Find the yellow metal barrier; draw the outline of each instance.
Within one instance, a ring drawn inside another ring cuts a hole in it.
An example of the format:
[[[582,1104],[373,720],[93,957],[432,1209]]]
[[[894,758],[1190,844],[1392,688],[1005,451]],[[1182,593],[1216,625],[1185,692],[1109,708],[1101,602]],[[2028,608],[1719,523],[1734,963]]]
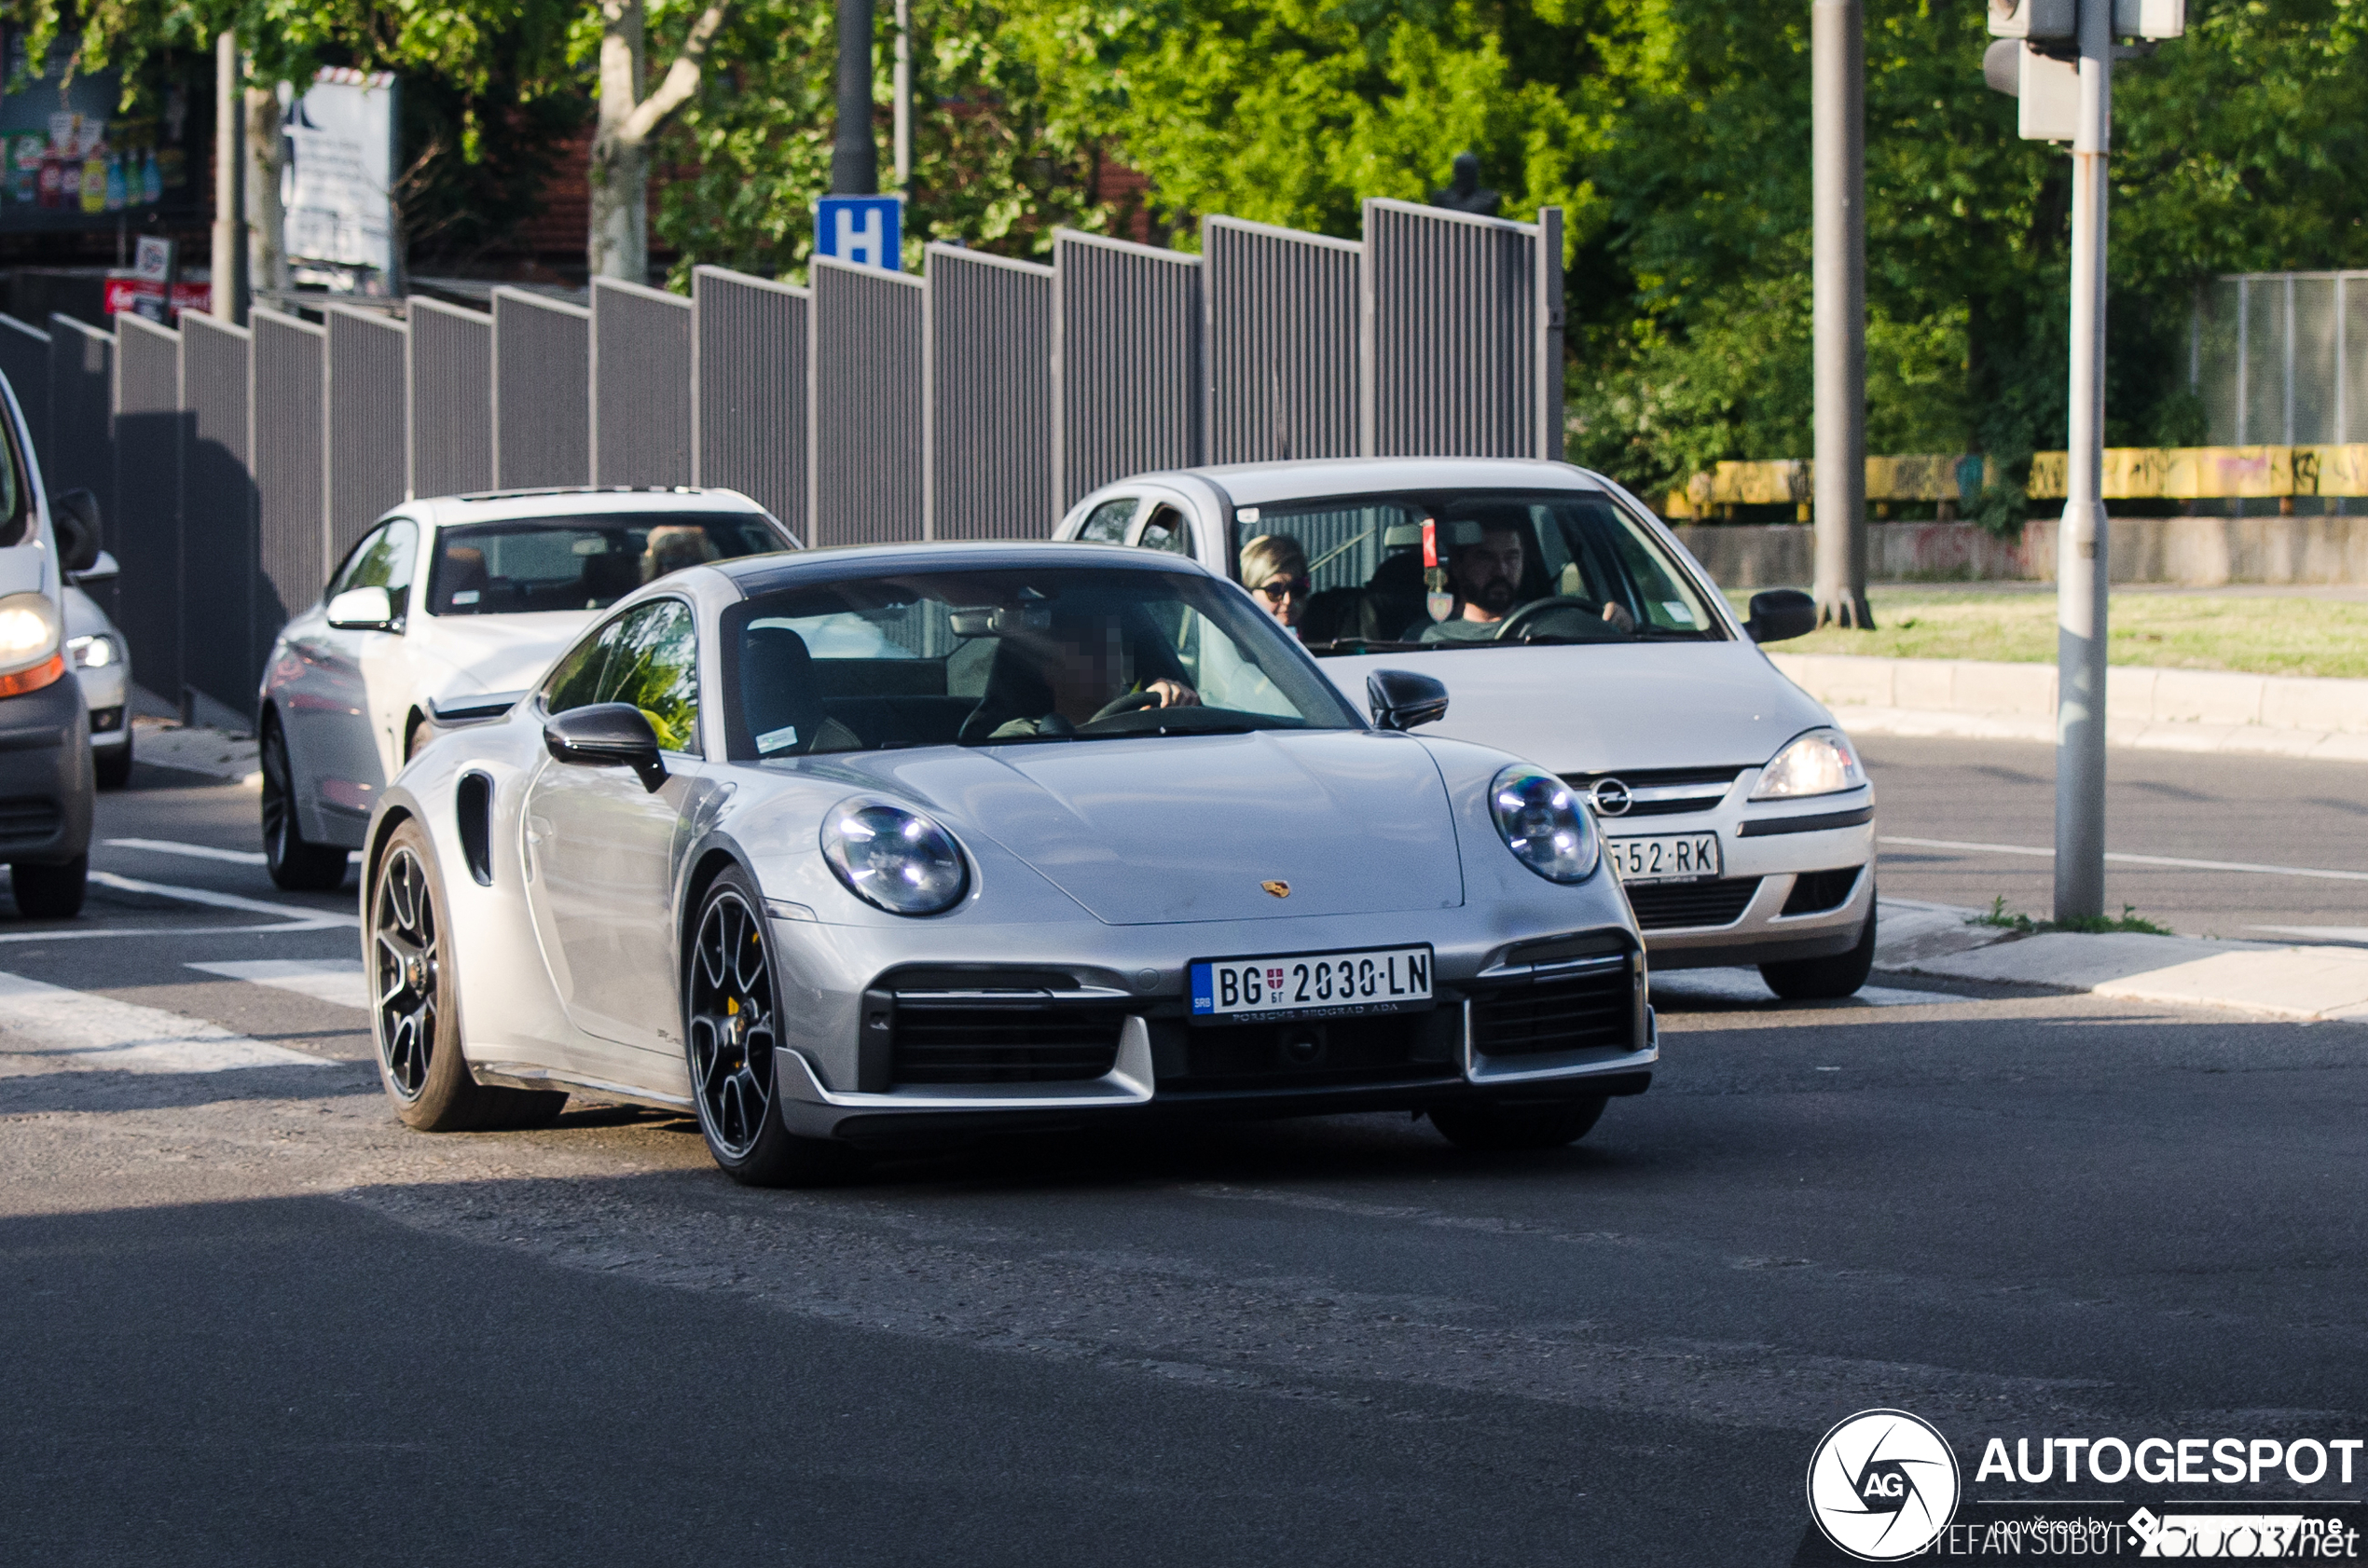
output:
[[[2368,497],[2368,444],[2322,446],[2178,448],[2109,448],[2104,452],[2103,494],[2106,499],[2260,499],[2296,496]],[[1673,518],[1705,517],[1718,505],[1807,504],[1813,488],[1813,461],[1803,460],[1722,462],[1667,497],[1666,515]],[[1959,476],[1968,459],[1946,455],[1868,457],[1865,466],[1867,501],[1884,502],[1952,500],[1961,496]],[[2034,454],[2025,494],[2033,499],[2061,499],[2065,493],[2065,452]],[[1983,484],[1998,483],[1995,461],[1983,459]]]

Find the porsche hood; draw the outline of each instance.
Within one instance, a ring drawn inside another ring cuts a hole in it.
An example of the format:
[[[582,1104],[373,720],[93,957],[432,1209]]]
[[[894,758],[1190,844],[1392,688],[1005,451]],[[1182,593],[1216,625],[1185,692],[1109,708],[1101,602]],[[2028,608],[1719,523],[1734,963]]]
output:
[[[1407,737],[1371,732],[1267,732],[1231,736],[1177,736],[1015,745],[868,757],[884,785],[938,812],[957,834],[981,833],[1034,868],[1103,922],[1122,925],[1269,918],[1456,907],[1464,898],[1457,841],[1445,786],[1425,747]]]

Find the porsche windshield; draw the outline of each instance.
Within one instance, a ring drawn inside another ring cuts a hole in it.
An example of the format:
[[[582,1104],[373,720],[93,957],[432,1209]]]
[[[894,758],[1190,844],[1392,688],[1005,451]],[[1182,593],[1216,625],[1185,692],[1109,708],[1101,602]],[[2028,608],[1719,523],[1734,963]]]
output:
[[[1240,525],[1245,556],[1260,564],[1277,563],[1275,593],[1297,574],[1306,601],[1297,629],[1303,642],[1319,653],[1509,643],[1722,640],[1727,634],[1700,590],[1661,542],[1608,496],[1588,492],[1439,491],[1296,501],[1266,505]],[[1425,531],[1437,564],[1425,564]]]
[[[733,756],[768,758],[927,746],[1010,744],[1279,729],[1362,727],[1356,714],[1268,619],[1222,585],[1196,573],[1135,569],[943,571],[836,582],[786,589],[737,607],[724,617]]]

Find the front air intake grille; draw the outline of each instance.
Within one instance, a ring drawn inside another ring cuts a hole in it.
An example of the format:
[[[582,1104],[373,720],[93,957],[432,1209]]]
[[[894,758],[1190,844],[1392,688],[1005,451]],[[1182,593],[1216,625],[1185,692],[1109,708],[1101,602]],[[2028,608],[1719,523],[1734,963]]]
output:
[[[1441,1075],[1452,1071],[1452,1014],[1402,1013],[1300,1022],[1186,1025],[1183,1031],[1182,1071],[1161,1080],[1162,1093],[1276,1089],[1392,1081]]]
[[[1472,1005],[1472,1038],[1475,1051],[1489,1056],[1534,1055],[1607,1048],[1630,1049],[1634,1043],[1636,997],[1632,959],[1624,956],[1615,961],[1597,960],[1579,973],[1474,991]]]
[[[1641,928],[1647,929],[1725,926],[1738,920],[1757,890],[1761,878],[1752,877],[1702,882],[1629,887],[1626,890]]]
[[[0,846],[42,844],[54,837],[60,828],[61,817],[58,804],[53,800],[41,797],[18,797],[0,801]]]
[[[1817,914],[1832,910],[1845,903],[1851,896],[1862,867],[1850,867],[1798,874],[1781,912],[1785,916]]]
[[[930,1085],[1090,1081],[1106,1076],[1113,1067],[1126,1014],[1118,1007],[923,1006],[902,1000],[895,1014],[892,1077],[900,1084]]]

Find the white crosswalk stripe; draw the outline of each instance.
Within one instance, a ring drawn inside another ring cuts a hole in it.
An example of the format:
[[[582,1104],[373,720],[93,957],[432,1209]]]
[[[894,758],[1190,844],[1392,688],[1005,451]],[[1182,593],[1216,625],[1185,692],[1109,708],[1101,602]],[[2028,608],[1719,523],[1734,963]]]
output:
[[[350,958],[315,960],[268,959],[191,963],[186,968],[277,988],[344,1007],[367,1011],[370,1001],[361,960]]]
[[[103,1069],[141,1073],[198,1073],[259,1067],[333,1066],[329,1059],[244,1037],[211,1023],[87,992],[75,991],[0,970],[0,1052],[32,1059],[61,1069]]]

